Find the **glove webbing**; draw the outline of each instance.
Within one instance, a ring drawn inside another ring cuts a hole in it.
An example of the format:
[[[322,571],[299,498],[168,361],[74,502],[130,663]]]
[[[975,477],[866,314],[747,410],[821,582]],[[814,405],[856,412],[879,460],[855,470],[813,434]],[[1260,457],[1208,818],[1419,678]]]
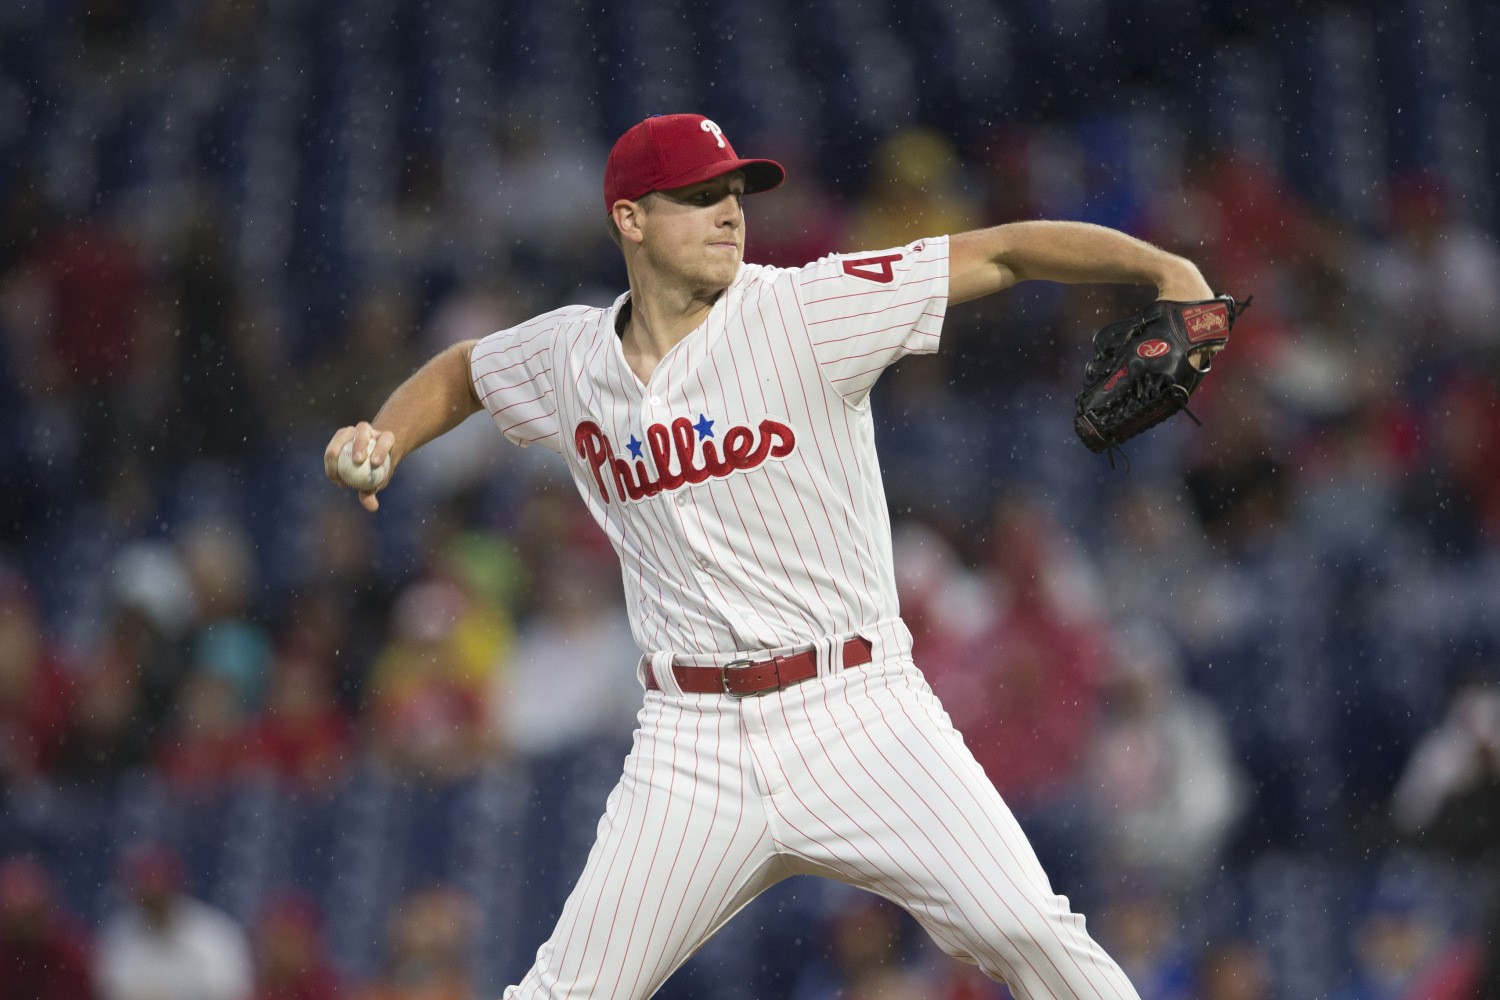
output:
[[[1165,394],[1162,390],[1166,390],[1178,400],[1176,410],[1164,412],[1142,431],[1163,421],[1178,410],[1185,413],[1197,425],[1201,427],[1203,422],[1187,407],[1189,391],[1165,374],[1150,374],[1141,376],[1132,384],[1130,393],[1114,400],[1098,411],[1102,414],[1118,415],[1118,419],[1108,421],[1119,428],[1125,426],[1150,404],[1158,402]],[[1121,444],[1109,442],[1105,451],[1112,471],[1116,468],[1114,455],[1117,450],[1125,463],[1125,471],[1129,473],[1130,465],[1128,455]]]

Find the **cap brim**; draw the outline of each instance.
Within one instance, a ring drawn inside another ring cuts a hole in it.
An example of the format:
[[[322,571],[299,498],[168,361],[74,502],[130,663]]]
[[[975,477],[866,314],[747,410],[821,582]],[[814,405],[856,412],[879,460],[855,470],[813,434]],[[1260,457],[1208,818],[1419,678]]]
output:
[[[745,193],[757,193],[773,189],[785,181],[785,170],[778,162],[766,159],[737,159],[716,161],[671,179],[669,183],[664,184],[657,190],[668,190],[700,183],[738,170],[744,173],[746,185]]]

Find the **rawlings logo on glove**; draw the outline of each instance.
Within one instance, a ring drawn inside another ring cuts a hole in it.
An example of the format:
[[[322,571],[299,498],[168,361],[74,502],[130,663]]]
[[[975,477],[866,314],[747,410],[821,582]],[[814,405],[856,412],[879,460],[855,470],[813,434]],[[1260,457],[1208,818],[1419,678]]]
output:
[[[1093,337],[1094,355],[1086,366],[1084,385],[1076,399],[1075,432],[1092,452],[1109,450],[1111,454],[1119,445],[1182,410],[1198,423],[1186,404],[1211,367],[1211,358],[1225,345],[1236,318],[1251,302],[1239,303],[1226,294],[1198,302],[1157,301],[1139,313],[1101,328]]]

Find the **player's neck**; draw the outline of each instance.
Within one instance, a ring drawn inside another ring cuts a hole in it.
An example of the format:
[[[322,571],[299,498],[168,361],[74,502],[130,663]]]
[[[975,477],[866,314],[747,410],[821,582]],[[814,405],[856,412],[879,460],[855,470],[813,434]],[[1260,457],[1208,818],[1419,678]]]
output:
[[[701,325],[723,292],[669,285],[631,275],[630,315],[622,334],[622,349],[629,364],[642,383],[648,382],[657,365],[668,352]]]

